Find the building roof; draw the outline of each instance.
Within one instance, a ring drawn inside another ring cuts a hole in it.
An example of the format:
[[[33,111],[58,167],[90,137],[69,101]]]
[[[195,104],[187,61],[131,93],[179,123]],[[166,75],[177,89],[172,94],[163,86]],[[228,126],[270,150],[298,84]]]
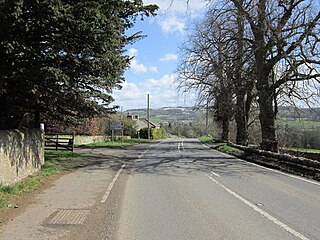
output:
[[[148,126],[148,119],[136,119],[137,129],[138,130],[142,129],[143,128],[147,128]],[[160,126],[158,126],[150,121],[150,128],[157,128]]]

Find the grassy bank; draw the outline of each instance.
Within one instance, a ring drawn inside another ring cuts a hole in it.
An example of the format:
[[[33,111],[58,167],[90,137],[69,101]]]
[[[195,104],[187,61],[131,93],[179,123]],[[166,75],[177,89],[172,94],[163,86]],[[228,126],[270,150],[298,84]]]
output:
[[[90,144],[85,145],[85,147],[93,148],[96,147],[122,147],[138,143],[149,143],[150,141],[146,139],[141,139],[133,138],[131,139],[126,139],[122,141],[117,141],[111,142],[113,141],[103,142],[98,142]]]
[[[300,152],[313,153],[320,153],[320,149],[314,149],[300,148],[289,148],[289,150],[300,151]]]
[[[12,185],[6,186],[0,184],[0,208],[11,207],[16,207],[10,204],[13,199],[21,194],[30,192],[38,188],[43,184],[51,177],[60,173],[73,169],[80,167],[84,162],[87,155],[83,154],[63,151],[45,151],[45,163],[40,171],[33,175],[28,177],[22,181]]]
[[[214,140],[212,136],[202,136],[198,138],[200,139],[199,140],[204,143],[209,142],[213,142],[213,140]]]
[[[13,208],[16,207],[10,203],[17,197],[23,194],[36,190],[53,176],[68,171],[82,167],[86,165],[86,158],[93,155],[63,151],[45,151],[45,163],[42,167],[40,171],[33,175],[28,177],[22,181],[12,185],[8,186],[0,185],[0,208]],[[144,139],[129,139],[127,140],[111,142],[99,142],[92,144],[86,145],[86,147],[119,147],[126,146],[137,143],[146,143],[151,141]]]
[[[217,149],[218,150],[222,152],[223,152],[233,155],[238,155],[243,154],[243,151],[240,150],[236,148],[229,146],[225,144],[225,145],[218,146]]]

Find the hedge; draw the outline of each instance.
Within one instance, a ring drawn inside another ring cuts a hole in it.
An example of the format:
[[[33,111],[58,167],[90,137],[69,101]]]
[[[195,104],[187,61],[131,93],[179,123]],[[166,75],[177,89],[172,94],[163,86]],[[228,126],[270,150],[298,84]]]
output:
[[[152,128],[150,129],[151,133],[151,139],[156,140],[162,139],[166,138],[166,132],[164,128]],[[148,128],[144,128],[140,130],[140,136],[141,138],[148,139]]]

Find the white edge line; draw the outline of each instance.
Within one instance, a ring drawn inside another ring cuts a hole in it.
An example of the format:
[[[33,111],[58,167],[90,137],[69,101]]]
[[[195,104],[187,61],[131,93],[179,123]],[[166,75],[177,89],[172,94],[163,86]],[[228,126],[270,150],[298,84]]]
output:
[[[299,180],[309,183],[319,186],[320,186],[320,183],[315,181],[310,180],[302,177],[298,176],[283,172],[279,170],[274,169],[262,166],[258,164],[243,160],[236,157],[232,155],[227,154],[223,152],[218,151],[220,153],[223,155],[230,157],[232,157],[238,160],[239,161],[244,162],[257,167],[267,170],[275,172],[286,176],[289,177]],[[215,151],[217,151],[218,150],[214,150]],[[209,147],[212,150],[211,148]]]
[[[220,175],[212,171],[211,172],[212,174],[218,177],[222,177]]]
[[[204,147],[208,149],[210,149],[210,147],[204,144],[202,144],[203,146]]]
[[[105,193],[102,198],[101,203],[105,203],[106,202],[109,195],[116,181],[120,175],[122,171],[126,165],[127,164],[123,164],[116,174],[114,178],[113,179],[113,180],[109,185],[106,192]]]
[[[212,181],[221,187],[226,191],[242,202],[244,203],[255,211],[262,215],[269,220],[275,224],[279,226],[291,234],[298,238],[302,240],[310,240],[302,234],[296,231],[269,214],[250,202],[228,188],[213,178],[209,175],[206,174]]]

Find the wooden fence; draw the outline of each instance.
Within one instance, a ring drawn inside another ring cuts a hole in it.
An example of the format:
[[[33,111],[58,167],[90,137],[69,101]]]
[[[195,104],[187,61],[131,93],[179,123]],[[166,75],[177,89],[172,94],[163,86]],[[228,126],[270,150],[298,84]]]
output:
[[[73,134],[62,134],[56,133],[58,134],[46,134],[45,137],[45,150],[59,150],[72,151],[73,153],[74,147],[74,141],[75,135]]]

